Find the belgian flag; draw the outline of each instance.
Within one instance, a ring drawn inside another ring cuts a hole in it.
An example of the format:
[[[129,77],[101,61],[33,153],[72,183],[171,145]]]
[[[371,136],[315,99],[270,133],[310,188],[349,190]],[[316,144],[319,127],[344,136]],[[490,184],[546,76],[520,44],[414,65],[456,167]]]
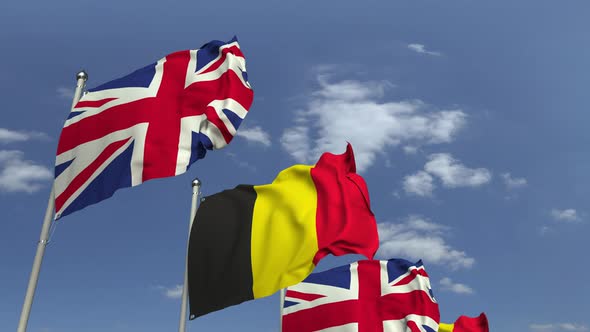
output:
[[[488,320],[485,313],[481,313],[478,317],[461,316],[456,320],[454,324],[450,324],[440,323],[439,326],[438,332],[489,332]]]
[[[261,185],[243,185],[206,197],[197,211],[190,235],[188,254],[188,282],[190,305],[190,319],[249,300],[268,296],[283,288],[299,283],[308,276],[319,261],[327,255],[361,254],[372,260],[379,244],[376,222],[370,207],[368,190],[364,179],[357,174],[352,147],[348,144],[345,154],[338,155],[324,153],[315,166],[296,165],[281,171],[271,184]]]

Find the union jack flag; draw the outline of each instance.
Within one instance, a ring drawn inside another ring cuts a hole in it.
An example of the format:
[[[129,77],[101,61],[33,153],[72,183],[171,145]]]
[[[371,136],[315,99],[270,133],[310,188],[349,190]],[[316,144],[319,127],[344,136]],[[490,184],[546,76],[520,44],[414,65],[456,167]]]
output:
[[[134,186],[151,179],[174,176],[184,173],[193,162],[204,157],[207,150],[220,149],[230,142],[253,102],[253,92],[247,80],[245,60],[235,36],[230,42],[212,41],[198,49],[181,51],[170,54],[154,63],[123,77],[91,89],[81,98],[67,118],[58,143],[55,171],[55,220],[112,196],[117,189]]]
[[[438,305],[433,296],[428,276],[420,260],[415,264],[402,259],[392,259],[390,260],[363,260],[326,271],[309,275],[303,282],[287,289],[283,309],[283,332],[309,332],[313,331],[336,332],[437,332],[440,317]]]

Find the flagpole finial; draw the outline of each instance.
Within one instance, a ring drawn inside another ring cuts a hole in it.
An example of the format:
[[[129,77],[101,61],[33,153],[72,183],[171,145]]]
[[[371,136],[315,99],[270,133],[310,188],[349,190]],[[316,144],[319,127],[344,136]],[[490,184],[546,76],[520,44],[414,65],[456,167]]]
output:
[[[76,78],[77,80],[82,79],[85,81],[87,81],[88,77],[88,74],[83,70],[79,71],[76,75]]]
[[[198,178],[195,178],[192,182],[192,187],[200,187],[202,183],[201,182]]]

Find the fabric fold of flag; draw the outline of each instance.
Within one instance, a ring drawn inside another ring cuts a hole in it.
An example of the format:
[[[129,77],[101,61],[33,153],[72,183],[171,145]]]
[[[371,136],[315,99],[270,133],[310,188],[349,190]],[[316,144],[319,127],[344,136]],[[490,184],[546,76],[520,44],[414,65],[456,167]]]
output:
[[[454,324],[440,323],[438,332],[489,332],[488,320],[485,313],[481,313],[478,317],[461,316],[456,320]]]
[[[281,171],[271,184],[261,185],[243,185],[206,197],[197,211],[190,235],[188,258],[188,277],[191,319],[242,302],[271,295],[280,289],[296,284],[309,275],[317,263],[327,254],[340,255],[351,253],[360,254],[372,259],[379,246],[375,217],[371,211],[368,190],[363,178],[357,174],[352,147],[348,145],[345,153],[338,155],[324,153],[315,166],[296,165]]]
[[[361,332],[373,332],[377,331],[390,332],[406,331],[437,332],[440,317],[439,308],[433,296],[429,279],[421,261],[414,263],[401,259],[391,259],[389,260],[362,260],[348,265],[309,275],[304,281],[287,289],[284,303],[282,325],[282,332],[311,332],[316,331]]]
[[[184,173],[193,162],[204,157],[207,150],[219,149],[229,144],[253,102],[253,92],[247,80],[245,58],[235,37],[230,42],[212,41],[195,50],[180,51],[168,55],[156,62],[126,76],[101,85],[84,94],[67,118],[61,133],[57,149],[55,172],[55,220],[110,197],[120,188],[135,186],[151,179],[175,176]]]

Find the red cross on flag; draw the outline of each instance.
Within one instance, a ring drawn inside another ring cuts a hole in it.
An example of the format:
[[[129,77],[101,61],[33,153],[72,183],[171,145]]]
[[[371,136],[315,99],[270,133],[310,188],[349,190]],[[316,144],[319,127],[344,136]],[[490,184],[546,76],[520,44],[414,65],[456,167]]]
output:
[[[235,37],[229,42],[213,41],[203,45],[200,49],[175,52],[126,76],[109,82],[92,89],[80,99],[65,122],[58,144],[55,171],[55,220],[109,197],[119,188],[135,186],[151,179],[175,176],[184,173],[193,162],[204,157],[207,150],[223,148],[232,140],[241,122],[248,112],[253,100],[253,92],[248,82],[244,56]]]
[[[401,259],[386,260],[363,260],[326,271],[312,274],[301,283],[288,288],[285,297],[283,313],[283,332],[310,332],[314,331],[331,332],[396,332],[400,331],[417,332],[437,332],[440,319],[439,308],[432,294],[429,278],[421,262],[414,263]]]

